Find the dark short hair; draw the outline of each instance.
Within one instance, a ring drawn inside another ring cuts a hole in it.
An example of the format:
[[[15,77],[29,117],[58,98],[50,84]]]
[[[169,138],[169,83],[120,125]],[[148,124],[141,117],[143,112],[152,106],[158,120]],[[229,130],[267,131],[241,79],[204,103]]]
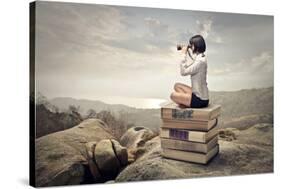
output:
[[[193,53],[204,53],[206,49],[206,44],[204,38],[200,35],[196,35],[192,37],[191,37],[189,41],[190,45],[194,45],[194,49]]]

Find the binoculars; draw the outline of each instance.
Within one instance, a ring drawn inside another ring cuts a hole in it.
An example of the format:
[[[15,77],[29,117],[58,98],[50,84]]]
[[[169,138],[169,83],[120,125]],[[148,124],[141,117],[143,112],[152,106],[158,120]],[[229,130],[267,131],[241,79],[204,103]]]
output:
[[[179,51],[183,49],[184,47],[187,47],[187,49],[192,47],[191,46],[189,43],[187,46],[185,45],[177,45],[177,50]]]

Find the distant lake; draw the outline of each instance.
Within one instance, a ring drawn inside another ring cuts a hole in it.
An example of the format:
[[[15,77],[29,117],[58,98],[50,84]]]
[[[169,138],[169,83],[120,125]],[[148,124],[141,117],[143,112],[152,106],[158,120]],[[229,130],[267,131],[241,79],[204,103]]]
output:
[[[160,108],[160,104],[168,100],[169,99],[151,98],[137,98],[131,97],[113,96],[94,96],[96,97],[91,97],[91,100],[99,100],[105,103],[110,104],[120,104],[132,107],[139,108],[149,109],[150,108]]]

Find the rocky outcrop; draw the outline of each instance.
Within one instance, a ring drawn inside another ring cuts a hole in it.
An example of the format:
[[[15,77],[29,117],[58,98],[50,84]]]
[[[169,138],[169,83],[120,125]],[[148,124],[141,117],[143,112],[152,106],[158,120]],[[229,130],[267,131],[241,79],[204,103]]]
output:
[[[245,115],[228,119],[224,120],[224,122],[222,118],[222,122],[221,126],[224,128],[232,128],[241,129],[239,130],[247,129],[252,126],[256,124],[263,123],[272,123],[273,125],[273,114],[271,113],[264,114],[266,113],[262,114],[257,114]]]
[[[220,150],[219,154],[212,159],[207,165],[203,165],[163,158],[161,155],[160,137],[155,137],[151,140],[147,141],[144,146],[144,152],[136,161],[128,166],[119,174],[115,180],[115,182],[150,180],[188,178],[210,176],[221,176],[242,174],[265,173],[273,171],[273,128],[272,124],[257,124],[246,130],[230,129],[224,132],[220,130],[220,141],[219,139]]]
[[[114,139],[114,138],[103,121],[96,119],[90,119],[84,121],[78,125],[73,128],[47,135],[36,139],[35,157],[36,186],[46,186],[67,185],[85,183],[90,183],[94,181],[94,180],[89,169],[87,158],[87,149],[85,145],[90,142],[98,146],[98,142],[104,139]]]
[[[155,134],[149,129],[145,127],[140,126],[136,126],[129,129],[122,135],[120,142],[123,146],[125,146],[129,148],[133,148],[140,147],[144,145],[146,141],[150,140]]]
[[[120,144],[113,136],[105,123],[97,119],[88,119],[73,128],[47,135],[36,139],[36,151],[35,155],[36,165],[36,186],[50,186],[105,182],[110,183],[117,182],[151,180],[185,178],[208,176],[216,176],[259,173],[273,172],[273,128],[272,124],[257,124],[245,130],[240,130],[233,128],[220,129],[219,136],[220,153],[206,165],[197,164],[163,158],[161,154],[160,138],[153,133],[150,129],[143,127],[134,127],[129,129],[121,138]]]
[[[127,165],[128,158],[127,149],[119,144],[119,142],[113,139],[106,139],[108,140],[103,140],[97,143],[97,144],[94,151],[94,157],[97,167],[98,167],[101,174],[104,178],[103,180],[110,180],[115,178],[123,166]]]
[[[128,148],[128,154],[129,162],[132,162],[140,156],[145,150],[145,144],[148,140],[152,139],[155,135],[155,133],[149,129],[145,127],[140,126],[136,126],[129,129],[123,134],[120,140],[121,145],[122,145]]]
[[[113,139],[105,139],[98,142],[90,142],[85,145],[86,149],[88,165],[92,176],[92,181],[95,182],[105,182],[114,179],[120,171],[121,170],[127,165],[128,161],[128,157],[127,148],[124,147],[119,144],[119,142]]]

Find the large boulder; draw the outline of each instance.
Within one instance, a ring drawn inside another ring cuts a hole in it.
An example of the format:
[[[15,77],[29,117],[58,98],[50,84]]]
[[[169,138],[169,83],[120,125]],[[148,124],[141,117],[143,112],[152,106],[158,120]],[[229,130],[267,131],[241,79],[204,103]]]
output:
[[[118,173],[127,165],[128,161],[128,157],[127,148],[124,147],[119,144],[119,142],[113,139],[105,139],[98,142],[90,142],[85,145],[86,148],[87,158],[88,163],[90,171],[93,177],[93,181],[96,182],[105,182],[109,180],[115,179]]]
[[[120,141],[121,145],[125,146],[128,148],[136,148],[142,146],[144,146],[145,142],[149,140],[155,136],[154,132],[147,128],[142,126],[135,126],[137,127],[133,127],[127,130],[126,133],[123,134]]]
[[[127,148],[122,146],[121,146],[119,142],[113,139],[111,139],[112,144],[113,148],[113,149],[115,152],[116,156],[120,163],[121,167],[124,166],[126,166],[128,163],[128,157]]]
[[[120,145],[119,142],[113,139],[107,139],[101,141],[97,143],[94,151],[94,156],[96,164],[100,171],[101,175],[103,175],[105,181],[106,180],[110,180],[115,178],[123,166],[127,165],[128,156],[127,153],[127,149]]]
[[[35,178],[36,182],[35,183],[37,187],[45,186],[68,185],[74,184],[87,183],[92,182],[92,178],[91,173],[89,169],[87,158],[87,148],[84,146],[89,142],[97,142],[103,139],[114,139],[113,135],[110,132],[107,128],[106,124],[100,120],[96,119],[88,119],[73,128],[51,134],[36,139],[35,146],[35,162],[36,160],[35,169]]]
[[[243,174],[264,173],[273,172],[273,124],[257,124],[246,130],[229,129],[225,132],[220,131],[224,135],[219,139],[220,150],[219,154],[206,165],[203,165],[163,158],[161,152],[160,138],[156,137],[146,142],[144,146],[145,151],[139,158],[128,166],[119,174],[115,180],[117,182],[151,180],[167,179],[188,178],[211,176],[221,176]]]

